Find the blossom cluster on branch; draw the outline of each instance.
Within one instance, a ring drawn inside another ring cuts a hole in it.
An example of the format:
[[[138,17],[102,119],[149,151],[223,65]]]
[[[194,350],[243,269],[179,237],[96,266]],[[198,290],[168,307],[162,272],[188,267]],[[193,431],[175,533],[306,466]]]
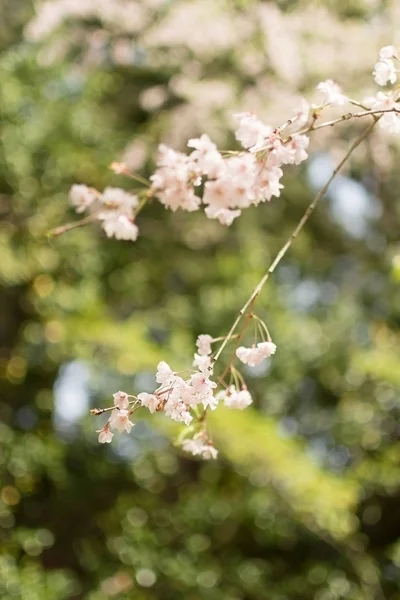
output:
[[[143,406],[152,413],[163,412],[168,418],[186,425],[178,443],[185,450],[206,459],[217,456],[207,424],[207,411],[215,410],[220,402],[233,409],[244,409],[253,402],[242,375],[235,365],[237,360],[251,368],[270,358],[277,351],[266,324],[253,311],[254,302],[269,277],[309,218],[330,182],[355,149],[377,123],[385,132],[400,133],[400,105],[397,101],[399,92],[394,89],[359,102],[346,97],[335,82],[328,80],[317,84],[317,90],[323,97],[319,104],[310,104],[305,100],[293,111],[293,115],[280,127],[265,125],[253,113],[236,114],[238,121],[236,136],[244,150],[221,152],[205,133],[186,144],[192,151],[188,154],[176,151],[164,145],[160,145],[156,171],[148,180],[132,172],[122,163],[113,163],[112,169],[135,180],[141,187],[132,194],[121,189],[108,187],[102,193],[83,184],[73,185],[69,198],[78,213],[88,211],[89,215],[76,223],[59,228],[53,233],[58,234],[91,221],[99,221],[108,237],[135,241],[138,235],[137,215],[149,201],[155,199],[171,210],[195,211],[203,207],[206,216],[228,226],[247,208],[278,197],[283,187],[282,180],[284,165],[297,165],[306,159],[310,132],[351,119],[373,118],[366,131],[356,140],[327,183],[310,205],[294,231],[252,293],[226,336],[215,338],[205,334],[198,337],[192,368],[186,371],[173,371],[165,361],[159,363],[156,375],[157,388],[151,393],[143,392],[135,396],[120,391],[114,394],[114,405],[106,409],[93,409],[94,415],[111,411],[110,417],[99,432],[99,442],[110,443],[116,431],[129,433],[133,426],[130,417]],[[396,49],[391,45],[381,49],[373,74],[379,86],[397,82]],[[328,106],[344,106],[347,102],[363,110],[320,123],[321,115]],[[221,374],[214,376],[215,366],[226,346],[234,340],[236,345],[231,358]],[[255,334],[251,347],[240,345],[251,320],[255,326]],[[222,342],[214,353],[213,344]],[[236,333],[240,321],[242,325],[240,332]]]

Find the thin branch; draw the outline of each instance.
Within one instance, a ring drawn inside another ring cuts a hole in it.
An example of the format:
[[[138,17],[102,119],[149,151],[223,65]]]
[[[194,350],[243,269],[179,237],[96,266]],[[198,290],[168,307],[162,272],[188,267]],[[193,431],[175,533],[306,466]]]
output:
[[[49,231],[47,235],[50,237],[57,237],[73,229],[84,226],[96,220],[98,216],[92,214],[76,222],[74,222],[60,226]]]
[[[321,190],[320,190],[306,210],[303,216],[296,227],[293,232],[284,245],[280,250],[268,269],[254,289],[250,296],[239,312],[232,326],[216,354],[213,360],[213,364],[217,361],[227,344],[232,338],[237,326],[250,306],[252,306],[263,287],[282,259],[290,247],[313,213],[317,205],[326,192],[329,186],[338,173],[354,151],[368,135],[379,119],[374,120],[352,144],[344,157],[336,167],[331,176]]]
[[[355,118],[362,118],[368,116],[373,116],[381,115],[385,113],[400,113],[400,109],[396,108],[389,108],[391,109],[366,110],[356,113],[349,112],[335,119],[321,123],[321,124],[306,128],[295,133],[298,134],[302,134],[307,133],[311,131],[315,131],[327,127],[332,127],[337,124]]]

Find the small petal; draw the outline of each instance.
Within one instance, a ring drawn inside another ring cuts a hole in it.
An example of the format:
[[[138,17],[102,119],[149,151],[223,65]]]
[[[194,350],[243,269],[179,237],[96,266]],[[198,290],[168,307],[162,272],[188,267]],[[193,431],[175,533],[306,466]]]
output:
[[[198,354],[201,355],[207,355],[211,354],[212,349],[211,348],[211,344],[213,340],[212,336],[211,336],[207,334],[202,334],[197,337],[196,345],[198,349]]]
[[[98,431],[99,434],[98,439],[99,442],[104,444],[105,443],[111,443],[112,439],[113,439],[114,435],[109,429],[107,425],[104,428]]]
[[[108,422],[109,426],[118,431],[121,432],[125,431],[129,433],[134,425],[129,418],[129,412],[126,410],[122,410],[116,409],[112,411],[112,412]]]
[[[143,392],[137,395],[140,401],[142,406],[146,407],[149,409],[150,413],[154,413],[156,411],[160,404],[160,400],[159,399],[156,395]]]
[[[114,404],[117,408],[122,409],[127,409],[129,406],[129,400],[128,395],[124,392],[120,391],[114,394],[113,393]]]

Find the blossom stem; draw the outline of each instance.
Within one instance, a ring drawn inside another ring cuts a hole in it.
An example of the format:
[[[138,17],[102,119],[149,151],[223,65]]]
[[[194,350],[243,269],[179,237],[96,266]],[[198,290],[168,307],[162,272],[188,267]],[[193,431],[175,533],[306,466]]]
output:
[[[271,342],[272,340],[270,333],[267,326],[265,322],[258,317],[258,316],[254,314],[253,317],[257,323],[260,328],[260,331],[264,333],[266,333],[268,342]]]
[[[360,134],[352,144],[344,157],[336,167],[328,180],[315,197],[307,208],[303,216],[286,242],[279,251],[270,266],[256,286],[247,300],[239,312],[232,326],[217,352],[213,360],[213,364],[218,360],[227,344],[231,339],[239,323],[247,311],[253,304],[267,281],[289,249],[296,238],[311,216],[322,197],[324,196],[332,181],[336,176],[354,151],[368,135],[376,124],[380,117],[378,117]],[[244,326],[239,334],[239,342],[244,332],[248,319],[245,319]],[[390,111],[370,111],[362,115],[380,113]],[[227,370],[226,368],[222,378]],[[231,368],[228,364],[227,368]]]
[[[135,216],[135,219],[139,213],[144,207],[147,203],[149,199],[149,196],[146,194],[145,196],[140,202],[137,208],[136,208],[134,216]]]
[[[239,333],[235,336],[237,340],[236,344],[230,359],[223,372],[219,379],[223,381],[228,372],[230,371],[233,363],[236,357],[236,350],[238,347],[244,334],[246,328],[249,321],[253,316],[252,312],[249,312],[246,316],[241,329]],[[234,324],[235,328],[248,308],[251,308],[257,296],[254,296],[251,300],[246,303],[246,308],[241,310]],[[227,338],[225,338],[224,342],[223,342],[213,360],[213,364],[217,361],[223,349],[227,342]],[[230,335],[229,340],[230,340],[234,337]],[[233,332],[232,327],[231,330]]]
[[[148,187],[150,187],[150,181],[143,177],[135,173],[128,172],[124,172],[125,176],[126,175],[132,179],[139,182],[145,186]]]
[[[102,408],[94,408],[90,410],[90,414],[95,416],[103,414],[103,413],[118,409],[118,407],[114,406],[110,406],[112,407]],[[136,399],[134,400],[129,402],[129,405],[134,405],[139,401]],[[135,396],[131,396],[134,397],[135,399]]]
[[[60,226],[49,231],[47,235],[50,237],[57,237],[73,229],[84,226],[96,220],[97,218],[97,214],[92,214],[76,222],[69,223],[62,226]]]

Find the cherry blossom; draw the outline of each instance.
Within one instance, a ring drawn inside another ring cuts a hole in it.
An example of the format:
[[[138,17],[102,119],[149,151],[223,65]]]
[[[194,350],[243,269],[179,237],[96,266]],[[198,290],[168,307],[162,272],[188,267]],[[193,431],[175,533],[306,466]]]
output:
[[[182,449],[186,452],[190,453],[195,456],[200,456],[205,460],[217,458],[218,452],[214,446],[209,442],[204,442],[202,433],[200,433],[195,435],[192,439],[187,439],[183,440],[182,445]]]
[[[264,163],[260,162],[260,167],[255,185],[256,193],[256,199],[253,203],[257,205],[259,202],[270,201],[273,196],[280,197],[280,191],[284,186],[279,182],[284,172],[278,167],[269,167]]]
[[[101,443],[111,443],[112,439],[113,439],[114,435],[110,430],[108,424],[106,424],[103,429],[97,431],[98,434],[99,432],[98,441]]]
[[[213,337],[207,334],[201,334],[197,337],[196,344],[196,345],[198,349],[198,354],[201,355],[207,355],[211,354],[212,349],[211,348],[211,344],[213,341]]]
[[[306,150],[309,144],[309,138],[305,135],[297,134],[293,134],[289,142],[288,141],[288,146],[292,153],[291,158],[292,164],[298,165],[309,157]]]
[[[224,171],[224,160],[222,156],[215,145],[205,133],[199,138],[188,140],[187,146],[196,149],[191,153],[189,158],[197,162],[197,167],[203,175],[206,175],[211,178],[216,178]]]
[[[399,112],[385,112],[380,119],[378,124],[380,128],[389,133],[394,134],[400,133],[400,103],[396,102],[392,94],[386,94],[379,91],[375,97],[369,97],[364,100],[365,105],[370,107],[373,110],[388,110],[395,109]]]
[[[167,402],[164,408],[165,414],[173,420],[183,423],[188,426],[193,419],[185,403],[176,399],[171,397]]]
[[[205,355],[200,355],[196,353],[194,356],[193,366],[198,368],[198,370],[202,372],[206,372],[210,369],[211,365],[211,360],[209,356]]]
[[[379,58],[381,61],[387,59],[391,59],[395,57],[396,57],[396,48],[392,45],[387,45],[389,46],[382,47],[379,52]]]
[[[264,140],[272,133],[272,128],[263,124],[256,116],[255,114],[243,112],[244,113],[238,113],[234,115],[239,121],[239,126],[235,132],[236,138],[246,149],[253,150],[263,145]]]
[[[160,405],[160,399],[154,394],[149,394],[145,392],[141,392],[143,393],[138,394],[138,398],[140,401],[142,406],[146,407],[149,409],[150,413],[154,413],[158,408]]]
[[[297,107],[294,112],[294,116],[292,119],[295,123],[297,127],[303,127],[308,121],[310,117],[311,107],[305,98],[300,98],[299,103]]]
[[[82,184],[76,184],[71,187],[69,195],[70,201],[73,206],[74,206],[77,213],[81,213],[85,211],[90,206],[91,206],[97,197],[96,191]]]
[[[247,389],[237,390],[232,384],[228,389],[220,391],[217,395],[217,399],[223,401],[226,406],[233,409],[237,409],[242,410],[248,407],[253,401],[251,396]]]
[[[329,79],[318,84],[316,89],[325,95],[325,104],[338,105],[343,105],[347,101],[347,97],[343,94],[340,87],[336,83]]]
[[[193,390],[196,400],[202,402],[203,406],[205,409],[209,407],[213,410],[215,409],[218,403],[214,397],[212,390],[216,388],[217,384],[209,379],[209,378],[204,372],[200,372],[192,375],[190,379],[190,384]]]
[[[158,363],[157,368],[156,379],[157,383],[159,383],[165,386],[166,385],[171,381],[171,378],[174,374],[170,367],[165,361],[162,361]]]
[[[272,355],[275,354],[277,347],[273,342],[269,341],[265,342],[262,342],[257,344],[259,351],[263,353],[266,359]]]
[[[175,151],[164,145],[159,145],[159,158],[157,162],[158,167],[156,171],[150,178],[152,182],[152,191],[162,204],[174,212],[180,208],[187,211],[193,211],[198,210],[201,200],[194,192],[193,186],[200,183],[199,174],[195,161],[183,153]]]
[[[276,349],[276,345],[271,342],[262,342],[250,348],[247,348],[243,346],[238,347],[236,351],[236,355],[239,360],[248,366],[253,367],[261,363],[270,356],[275,353]]]
[[[109,213],[101,213],[101,217],[99,214],[99,219],[103,221],[102,226],[106,233],[107,237],[114,237],[118,240],[127,240],[136,241],[139,233],[139,229],[127,216],[119,214],[115,214],[113,210]]]
[[[387,93],[381,92],[359,104],[364,110],[321,123],[319,119],[328,105],[342,106],[348,99],[331,79],[318,83],[317,89],[324,97],[323,103],[315,106],[302,99],[294,110],[294,116],[279,127],[272,127],[261,122],[255,114],[246,112],[236,114],[239,124],[235,134],[244,149],[222,153],[206,134],[188,141],[189,155],[176,151],[164,145],[160,145],[156,171],[150,177],[150,184],[137,196],[118,188],[108,187],[101,193],[82,184],[72,186],[69,200],[79,214],[89,209],[89,220],[99,220],[108,237],[127,240],[137,240],[138,229],[134,221],[140,208],[151,198],[157,198],[167,209],[193,211],[203,208],[206,216],[228,226],[248,207],[258,205],[280,196],[283,186],[282,181],[284,165],[298,165],[308,158],[309,132],[355,117],[366,117],[371,110],[378,116],[379,127],[390,133],[400,134],[400,113],[399,92],[395,89]],[[135,397],[120,391],[113,394],[114,406],[104,409],[93,409],[94,415],[112,410],[108,423],[99,432],[99,443],[110,443],[114,435],[111,430],[130,432],[134,424],[130,420],[130,413],[144,407],[152,413],[163,412],[166,417],[191,427],[183,433],[184,438],[181,444],[183,450],[205,459],[216,458],[217,452],[209,438],[207,415],[221,403],[230,409],[244,410],[254,402],[242,375],[234,365],[236,359],[250,367],[255,367],[274,354],[278,347],[271,341],[267,326],[252,312],[252,305],[266,281],[327,189],[329,182],[310,205],[291,238],[282,248],[244,305],[228,334],[213,340],[212,335],[202,334],[197,337],[192,369],[175,371],[164,361],[158,363],[155,379],[159,387],[151,393],[141,392]],[[218,384],[212,380],[214,368],[228,343],[243,336],[239,324],[244,316],[253,317],[263,340],[248,347],[238,346],[227,365],[218,372]],[[380,51],[373,75],[378,86],[396,82],[397,76],[394,60],[398,60],[394,46],[384,46]],[[124,163],[114,163],[110,166],[115,173],[128,174]],[[221,346],[212,354],[212,343],[221,340]],[[137,175],[129,174],[146,186],[147,181]],[[356,148],[363,138],[361,135],[351,148]],[[195,431],[194,437],[184,437]]]
[[[397,78],[397,73],[393,61],[389,59],[385,59],[387,60],[377,62],[373,73],[374,78],[377,84],[381,86],[385,86],[388,82],[392,84],[396,82]]]
[[[119,432],[125,431],[129,433],[134,425],[129,418],[129,411],[124,409],[116,409],[112,411],[112,412],[108,422],[110,427],[117,430]]]
[[[124,215],[130,219],[133,218],[134,210],[138,205],[138,199],[136,195],[130,194],[119,188],[111,187],[107,187],[100,197],[100,201],[104,207],[111,211],[115,211],[116,214],[120,215]]]
[[[114,394],[113,393],[114,404],[116,408],[121,409],[127,409],[129,406],[129,398],[127,393],[120,391]]]

